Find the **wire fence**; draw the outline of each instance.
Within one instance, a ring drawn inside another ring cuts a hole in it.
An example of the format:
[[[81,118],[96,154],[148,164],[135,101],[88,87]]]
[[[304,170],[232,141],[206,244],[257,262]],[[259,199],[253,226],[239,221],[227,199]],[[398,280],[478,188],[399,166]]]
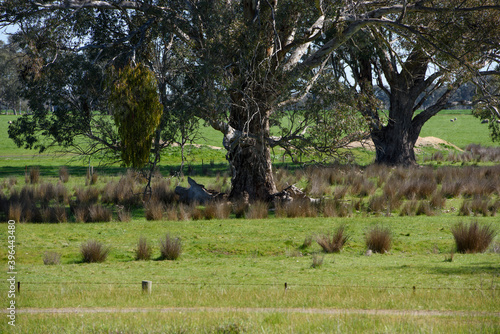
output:
[[[296,288],[335,288],[350,289],[354,290],[358,289],[377,290],[409,290],[413,291],[420,290],[445,290],[468,291],[494,291],[499,290],[500,279],[496,280],[494,278],[490,281],[486,281],[477,286],[466,287],[446,286],[429,286],[409,285],[389,286],[367,285],[331,284],[322,284],[290,283],[286,282],[278,283],[232,283],[210,282],[180,282],[166,281],[153,282],[154,285],[165,286],[183,286],[200,287],[204,286],[213,287],[272,287],[288,289],[293,287]],[[51,285],[61,285],[100,286],[140,286],[143,281],[127,282],[101,282],[79,281],[62,282],[62,281],[53,282],[41,281],[20,281],[18,284],[18,290],[25,285],[31,286],[36,285],[46,286]]]

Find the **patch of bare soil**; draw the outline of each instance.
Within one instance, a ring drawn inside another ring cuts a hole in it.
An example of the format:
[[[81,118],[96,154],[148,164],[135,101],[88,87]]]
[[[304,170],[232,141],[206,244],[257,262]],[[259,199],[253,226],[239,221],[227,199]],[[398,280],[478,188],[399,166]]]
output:
[[[451,146],[457,150],[462,151],[459,147],[444,140],[439,138],[430,136],[431,137],[418,137],[416,144],[416,148],[425,147],[441,148],[442,145]],[[357,148],[362,147],[368,150],[374,151],[375,149],[373,142],[370,138],[365,140],[351,143],[349,146],[351,148]]]

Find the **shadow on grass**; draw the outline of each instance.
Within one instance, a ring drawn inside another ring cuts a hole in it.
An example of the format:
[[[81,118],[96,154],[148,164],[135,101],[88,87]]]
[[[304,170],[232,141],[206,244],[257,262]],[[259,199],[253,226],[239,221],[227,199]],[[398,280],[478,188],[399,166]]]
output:
[[[430,268],[431,273],[437,274],[452,275],[470,275],[483,274],[500,275],[500,266],[489,263],[484,262],[471,265],[461,265],[452,267],[443,262],[444,265]]]

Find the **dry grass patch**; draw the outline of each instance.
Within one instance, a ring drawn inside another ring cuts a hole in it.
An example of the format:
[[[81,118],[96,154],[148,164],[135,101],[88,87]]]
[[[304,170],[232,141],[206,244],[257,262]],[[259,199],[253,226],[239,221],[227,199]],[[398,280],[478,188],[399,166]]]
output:
[[[245,214],[245,218],[250,219],[264,219],[268,217],[269,211],[269,204],[265,202],[259,201],[252,203],[248,208]]]

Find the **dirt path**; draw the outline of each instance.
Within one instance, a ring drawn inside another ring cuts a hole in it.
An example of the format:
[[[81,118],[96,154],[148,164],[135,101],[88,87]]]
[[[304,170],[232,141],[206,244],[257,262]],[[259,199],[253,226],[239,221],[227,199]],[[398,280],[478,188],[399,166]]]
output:
[[[97,313],[146,313],[150,312],[169,313],[180,313],[178,312],[193,313],[205,312],[214,313],[287,313],[310,314],[341,315],[370,315],[393,316],[449,316],[460,317],[469,316],[478,317],[483,316],[496,317],[500,317],[500,312],[459,311],[418,310],[394,310],[388,309],[376,310],[354,309],[330,309],[308,308],[239,308],[223,307],[219,308],[211,307],[169,307],[167,308],[24,308],[16,310],[18,314],[74,314]],[[5,309],[2,313],[6,313]]]

